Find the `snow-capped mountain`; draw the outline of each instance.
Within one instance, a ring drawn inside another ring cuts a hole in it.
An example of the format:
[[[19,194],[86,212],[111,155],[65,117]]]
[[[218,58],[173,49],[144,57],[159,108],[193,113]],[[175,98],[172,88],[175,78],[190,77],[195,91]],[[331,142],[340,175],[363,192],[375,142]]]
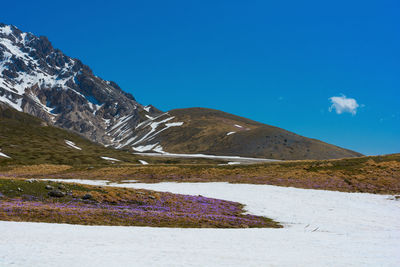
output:
[[[90,68],[77,59],[72,58],[64,54],[59,50],[54,48],[46,37],[38,37],[30,33],[23,32],[16,27],[11,25],[0,24],[0,101],[17,110],[28,113],[43,119],[50,124],[74,131],[96,142],[106,145],[120,148],[144,142],[154,134],[157,127],[162,128],[162,123],[150,124],[156,118],[162,118],[166,122],[172,120],[173,118],[151,106],[144,106],[137,102],[131,94],[125,92],[114,82],[104,80],[94,75]],[[144,125],[150,126],[144,129]]]

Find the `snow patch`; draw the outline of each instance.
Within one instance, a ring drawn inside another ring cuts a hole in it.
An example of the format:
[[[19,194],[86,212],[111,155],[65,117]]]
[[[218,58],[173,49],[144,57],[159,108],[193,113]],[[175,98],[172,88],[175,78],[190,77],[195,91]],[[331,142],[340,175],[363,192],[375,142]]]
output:
[[[226,135],[228,136],[233,134],[237,132],[228,132]]]
[[[0,153],[0,157],[10,158],[12,158],[7,155],[1,152]]]
[[[102,159],[110,161],[120,161],[120,160],[113,158],[109,157],[101,156]]]
[[[12,30],[10,26],[8,25],[7,25],[3,27],[0,27],[0,33],[7,35],[8,35],[12,34]]]
[[[76,146],[77,145],[73,142],[68,140],[65,140],[65,143],[69,146],[73,148],[78,150],[82,150],[80,147]]]
[[[175,122],[171,123],[166,123],[165,126],[170,127],[174,127],[181,126],[185,123],[183,122]]]
[[[150,116],[146,114],[145,116],[149,119],[152,120],[156,119],[155,118]]]
[[[243,126],[236,124],[233,126],[240,128],[245,128]]]
[[[157,144],[149,144],[151,145],[146,145],[142,146],[132,147],[133,150],[141,152],[149,151],[153,149]]]
[[[165,153],[167,153],[163,151],[163,147],[160,145],[158,145],[152,150],[158,153],[163,153],[161,154]]]
[[[143,165],[148,165],[149,163],[143,160],[139,160],[139,162]]]
[[[221,156],[202,154],[184,154],[170,153],[163,151],[161,146],[158,146],[152,150],[157,152],[159,153],[133,153],[135,154],[145,156],[166,157],[190,158],[204,158],[222,160],[241,162],[253,163],[258,162],[272,162],[281,161],[279,160],[272,159],[258,158],[254,158],[235,156]]]

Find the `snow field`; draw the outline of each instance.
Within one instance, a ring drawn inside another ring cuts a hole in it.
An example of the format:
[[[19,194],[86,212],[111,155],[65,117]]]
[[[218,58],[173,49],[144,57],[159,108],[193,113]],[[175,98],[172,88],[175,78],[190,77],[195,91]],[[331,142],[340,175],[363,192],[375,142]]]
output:
[[[0,241],[0,265],[33,266],[72,266],[76,265],[97,266],[285,266],[400,266],[400,202],[394,200],[393,196],[300,189],[263,185],[216,183],[204,183],[112,184],[108,185],[135,188],[140,188],[211,197],[241,202],[251,214],[267,216],[283,223],[286,228],[280,229],[183,229],[140,227],[87,226],[28,223],[0,222],[0,230],[2,234]],[[81,181],[79,182],[97,185],[106,185],[107,181]]]

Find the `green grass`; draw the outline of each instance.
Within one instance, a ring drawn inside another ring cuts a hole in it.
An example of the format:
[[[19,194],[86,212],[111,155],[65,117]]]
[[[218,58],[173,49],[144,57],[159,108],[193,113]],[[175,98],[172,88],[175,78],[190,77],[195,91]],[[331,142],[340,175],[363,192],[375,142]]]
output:
[[[59,202],[68,202],[73,199],[72,195],[68,195],[68,194],[61,198],[53,198],[48,195],[49,190],[45,189],[46,185],[51,185],[54,189],[58,189],[61,185],[62,191],[69,192],[77,191],[78,192],[106,192],[103,190],[98,188],[85,186],[77,184],[63,183],[48,181],[27,180],[15,179],[0,179],[0,193],[4,196],[11,198],[19,198],[26,199],[28,195],[31,200],[32,196],[35,200],[46,201],[52,200]]]

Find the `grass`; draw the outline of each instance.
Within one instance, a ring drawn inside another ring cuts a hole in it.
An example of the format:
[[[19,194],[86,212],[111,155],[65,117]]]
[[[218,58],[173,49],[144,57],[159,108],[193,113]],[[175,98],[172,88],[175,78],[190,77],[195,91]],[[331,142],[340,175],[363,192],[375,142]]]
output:
[[[280,224],[268,218],[244,214],[243,206],[239,203],[196,196],[190,196],[144,190],[92,186],[44,181],[0,178],[0,220],[79,224],[90,225],[117,225],[134,226],[212,228],[231,228],[264,227],[281,228]],[[65,196],[57,198],[48,196],[49,191],[46,186],[65,192]],[[86,194],[90,194],[90,199],[83,199]]]

